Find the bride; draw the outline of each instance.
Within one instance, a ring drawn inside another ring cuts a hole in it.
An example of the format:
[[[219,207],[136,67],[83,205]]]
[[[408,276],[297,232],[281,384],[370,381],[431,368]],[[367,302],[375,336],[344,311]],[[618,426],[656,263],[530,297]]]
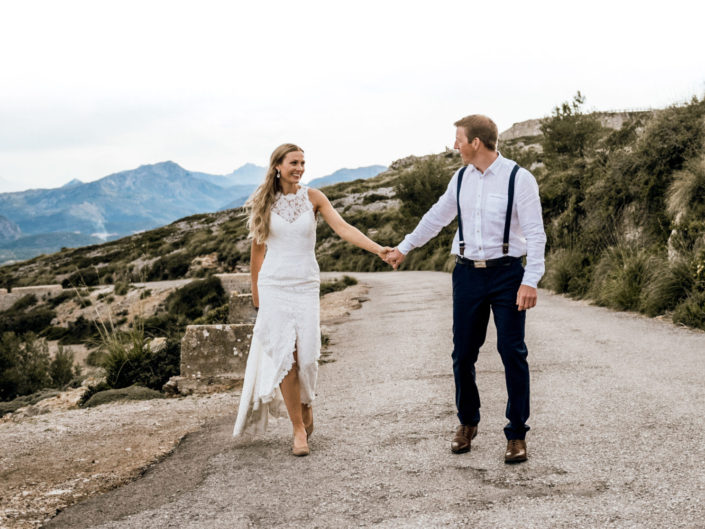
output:
[[[301,456],[309,455],[308,438],[313,430],[313,404],[320,351],[319,300],[319,269],[315,256],[316,218],[319,213],[341,238],[383,258],[390,249],[382,247],[343,220],[322,192],[299,184],[306,168],[302,148],[292,144],[283,144],[273,151],[265,179],[246,203],[250,213],[248,226],[252,240],[251,253],[251,274],[253,302],[258,311],[250,348],[241,398],[233,436],[262,433],[266,429],[268,418],[284,416],[286,410],[293,427],[293,455]]]

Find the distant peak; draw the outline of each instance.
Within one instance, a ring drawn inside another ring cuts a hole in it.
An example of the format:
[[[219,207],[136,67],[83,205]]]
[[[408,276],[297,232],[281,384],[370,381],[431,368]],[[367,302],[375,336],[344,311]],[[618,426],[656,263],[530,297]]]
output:
[[[266,170],[266,168],[252,163],[248,162],[234,170],[233,173],[241,172],[251,170]]]
[[[76,178],[74,178],[62,186],[62,187],[66,188],[69,187],[73,187],[78,185],[82,185],[83,183],[82,181]]]
[[[159,162],[159,163],[152,164],[152,166],[157,167],[180,168],[182,167],[178,164],[170,160],[166,160],[168,161]]]
[[[164,161],[151,164],[144,164],[138,167],[138,169],[152,168],[163,169],[183,169],[180,165],[170,160],[166,160],[168,161]]]

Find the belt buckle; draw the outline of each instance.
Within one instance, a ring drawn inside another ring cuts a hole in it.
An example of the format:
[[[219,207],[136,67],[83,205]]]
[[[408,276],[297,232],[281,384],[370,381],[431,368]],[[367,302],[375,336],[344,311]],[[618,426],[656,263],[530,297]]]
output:
[[[475,268],[487,268],[487,261],[485,260],[474,260],[473,263]]]

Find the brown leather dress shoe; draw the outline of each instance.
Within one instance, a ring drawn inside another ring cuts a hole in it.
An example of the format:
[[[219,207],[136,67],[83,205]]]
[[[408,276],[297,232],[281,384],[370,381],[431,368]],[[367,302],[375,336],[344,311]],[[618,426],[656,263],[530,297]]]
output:
[[[509,440],[507,446],[505,457],[505,463],[515,463],[522,462],[527,460],[527,449],[525,440]]]
[[[451,449],[453,453],[462,453],[469,452],[471,448],[471,441],[476,437],[478,429],[477,425],[473,426],[460,425],[457,430],[451,444]]]

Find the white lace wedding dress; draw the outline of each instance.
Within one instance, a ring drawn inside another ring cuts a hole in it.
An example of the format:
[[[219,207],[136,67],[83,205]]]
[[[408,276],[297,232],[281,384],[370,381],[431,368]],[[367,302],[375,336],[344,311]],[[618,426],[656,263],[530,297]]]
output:
[[[238,414],[232,436],[262,434],[266,429],[269,417],[287,417],[286,409],[279,387],[282,380],[292,367],[296,349],[302,403],[310,405],[314,399],[320,349],[319,267],[315,258],[316,223],[313,206],[308,197],[308,188],[302,186],[297,193],[286,195],[279,194],[272,208],[270,219],[270,233],[266,243],[266,253],[258,278],[259,308],[252,338]]]

